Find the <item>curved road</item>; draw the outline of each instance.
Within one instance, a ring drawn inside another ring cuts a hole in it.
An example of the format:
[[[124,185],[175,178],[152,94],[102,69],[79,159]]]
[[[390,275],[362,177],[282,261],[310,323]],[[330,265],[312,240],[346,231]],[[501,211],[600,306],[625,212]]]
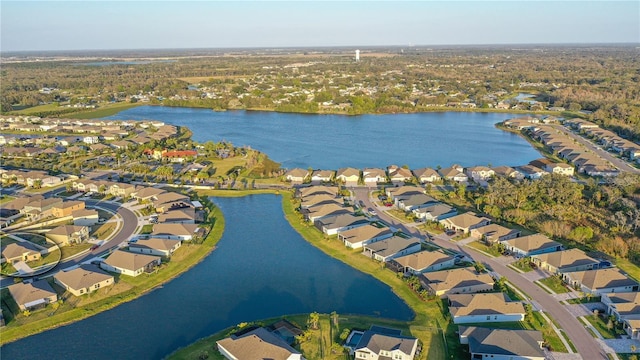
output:
[[[461,246],[448,240],[436,237],[432,241],[439,246],[465,254],[475,260],[485,264],[495,272],[506,278],[513,284],[529,296],[544,311],[554,320],[565,333],[574,345],[578,353],[586,359],[608,359],[607,355],[581,322],[570,313],[552,296],[514,270],[479,252],[467,253]],[[396,227],[409,234],[423,238],[419,231],[408,227],[384,213],[383,209],[379,209],[377,217],[387,223]],[[376,208],[369,198],[369,188],[353,188],[356,200],[363,201],[366,207]]]

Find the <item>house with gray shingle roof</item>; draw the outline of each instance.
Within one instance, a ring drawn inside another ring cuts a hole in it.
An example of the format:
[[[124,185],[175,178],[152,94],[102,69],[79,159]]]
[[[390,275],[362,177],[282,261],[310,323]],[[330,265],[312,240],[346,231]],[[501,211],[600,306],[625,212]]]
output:
[[[441,203],[434,203],[424,207],[412,210],[412,213],[419,219],[426,221],[438,221],[454,216],[458,215],[457,210],[449,205]]]
[[[149,239],[140,239],[134,243],[129,243],[129,251],[142,254],[146,254],[166,257],[170,257],[177,249],[181,247],[181,240],[175,240],[156,238],[151,238]]]
[[[534,263],[540,268],[553,274],[598,269],[599,263],[601,262],[588,256],[582,251],[578,249],[571,249],[569,250],[560,251],[538,255],[533,255],[531,258],[533,263]]]
[[[594,270],[571,272],[567,272],[562,274],[563,281],[574,288],[579,288],[583,292],[592,294],[597,296],[606,293],[635,292],[639,290],[639,283],[631,279],[620,270],[616,268],[607,268]]]
[[[494,280],[488,273],[479,273],[471,268],[458,268],[460,269],[447,270],[425,273],[419,275],[420,281],[423,287],[433,295],[439,296],[451,294],[469,293],[473,293],[493,290],[493,286]]]
[[[475,213],[469,212],[465,213],[443,219],[439,221],[445,228],[450,229],[467,233],[474,229],[490,224],[491,220],[487,218],[483,217],[478,217]]]
[[[356,216],[346,213],[348,214],[343,214],[335,215],[324,217],[315,221],[315,226],[320,230],[327,235],[335,235],[341,232],[351,229],[366,225],[370,223],[366,217],[362,216]]]
[[[469,351],[471,355],[471,359],[482,359],[489,358],[506,359],[513,358],[535,360],[544,360],[546,357],[542,348],[543,344],[542,334],[538,331],[528,330],[516,330],[496,329],[476,327],[469,327],[459,326],[460,344],[469,344]]]
[[[368,244],[363,247],[364,249],[363,254],[379,261],[386,262],[399,257],[417,252],[421,250],[420,240],[416,238],[412,238],[408,239],[400,236],[394,236],[389,238]]]
[[[640,292],[633,292],[631,293],[622,293],[618,294],[614,293],[608,293],[602,294],[601,301],[603,304],[607,306],[607,314],[615,316],[619,321],[623,322],[625,331],[633,339],[640,340]]]
[[[526,257],[530,256],[559,251],[563,249],[562,245],[542,234],[534,234],[520,237],[518,237],[511,239],[499,240],[505,247],[505,249],[515,255],[518,255]]]
[[[512,239],[520,236],[520,230],[507,228],[497,224],[490,224],[488,225],[471,230],[471,236],[477,239],[482,240],[488,243],[493,243],[506,240]]]
[[[362,248],[365,245],[391,237],[393,233],[389,228],[383,227],[381,228],[370,224],[364,226],[358,227],[338,233],[338,238],[343,241],[346,247],[354,249]]]
[[[419,274],[421,273],[441,270],[455,266],[454,256],[447,255],[440,251],[420,251],[411,254],[395,258],[392,262],[397,264],[400,270],[405,273]]]
[[[411,194],[413,195],[396,196],[394,200],[398,208],[402,210],[407,212],[426,207],[438,203],[438,201],[432,197],[428,195],[424,194]]]

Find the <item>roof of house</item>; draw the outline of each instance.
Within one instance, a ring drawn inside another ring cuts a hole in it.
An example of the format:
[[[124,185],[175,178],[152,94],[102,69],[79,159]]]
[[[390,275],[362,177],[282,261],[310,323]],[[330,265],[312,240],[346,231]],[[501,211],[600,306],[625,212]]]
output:
[[[189,202],[189,197],[185,195],[180,194],[173,192],[164,192],[157,195],[156,196],[156,200],[152,203],[157,207],[163,204],[177,202]]]
[[[600,262],[588,256],[582,251],[578,249],[571,249],[569,250],[560,251],[538,255],[535,256],[541,261],[560,269],[568,267],[572,267],[584,265],[594,264],[598,264]]]
[[[481,294],[453,294],[448,296],[449,306],[450,313],[454,316],[487,315],[514,314],[524,314],[525,310],[522,302],[514,302],[510,301],[507,295],[503,293],[483,293]]]
[[[72,212],[72,216],[75,218],[86,217],[93,216],[97,217],[99,215],[97,210],[93,209],[85,209],[87,208],[83,209],[76,210]]]
[[[423,188],[415,186],[410,186],[406,185],[404,186],[387,188],[386,190],[392,197],[403,196],[401,195],[420,194],[424,194],[425,190]]]
[[[85,228],[87,227],[83,226],[67,225],[61,225],[51,230],[50,230],[45,234],[48,235],[62,235],[69,236],[73,235],[73,234],[81,231]]]
[[[321,194],[317,194],[305,196],[302,200],[301,203],[302,206],[308,206],[306,207],[313,206],[314,204],[318,204],[325,201],[332,201],[337,203],[341,203],[343,199],[339,198],[332,194],[322,193]]]
[[[604,294],[602,295],[608,297],[609,301],[614,304],[615,308],[619,315],[623,316],[628,315],[634,316],[640,314],[640,292],[632,292],[628,293],[616,293]]]
[[[515,234],[520,233],[520,231],[516,229],[512,229],[496,224],[490,224],[485,226],[474,229],[476,231],[480,234],[486,236],[484,237],[490,238],[495,237],[496,239],[500,237]]]
[[[413,170],[413,173],[416,178],[420,178],[424,177],[428,178],[434,176],[438,178],[441,176],[433,169],[431,168],[420,168],[422,169],[417,169]]]
[[[69,271],[61,271],[55,274],[54,278],[71,288],[77,290],[90,287],[96,284],[109,279],[113,279],[113,276],[105,272],[95,265],[87,264],[81,265],[79,267]]]
[[[429,203],[434,203],[438,201],[431,196],[424,194],[410,194],[412,195],[400,196],[395,196],[401,201],[404,206],[408,206],[421,205]]]
[[[421,244],[419,240],[413,237],[409,239],[397,236],[392,237],[366,245],[365,248],[370,250],[374,253],[381,256],[385,257],[390,256],[410,247]]]
[[[174,247],[180,240],[174,240],[155,238],[148,239],[139,239],[137,242],[129,244],[129,247],[132,248],[151,249],[156,250],[168,251],[174,248]]]
[[[352,244],[357,243],[392,233],[390,229],[386,227],[382,228],[379,228],[373,225],[366,225],[351,229],[350,229],[340,233],[340,238],[347,242]]]
[[[347,226],[360,224],[364,223],[368,223],[368,219],[363,216],[355,216],[351,214],[340,214],[336,215],[330,216],[317,220],[320,223],[325,227],[330,229],[339,228]]]
[[[322,186],[309,186],[311,187],[301,188],[299,189],[300,197],[305,198],[305,197],[324,193],[326,194],[330,194],[334,196],[338,194],[338,188],[336,187]]]
[[[590,289],[598,289],[622,287],[638,285],[638,283],[626,276],[623,272],[616,268],[607,268],[605,269],[601,269],[585,271],[572,272],[565,274],[575,281],[579,282],[583,285]]]
[[[478,217],[475,213],[469,212],[464,213],[443,220],[449,222],[454,225],[461,228],[468,228],[481,222],[489,220],[488,218],[482,217]]]
[[[463,286],[470,286],[484,284],[493,284],[494,280],[488,273],[478,273],[470,268],[460,268],[458,269],[446,270],[421,274],[420,276],[424,279],[429,286],[436,291],[444,291]]]
[[[552,240],[546,236],[542,234],[537,233],[535,234],[529,235],[507,240],[502,242],[524,251],[527,252],[537,251],[549,248],[560,246],[561,244],[557,242]]]
[[[217,344],[233,355],[236,359],[267,360],[287,360],[293,354],[301,354],[290,346],[280,338],[261,327],[239,336],[233,336],[217,341]]]
[[[54,295],[58,295],[46,280],[38,280],[31,283],[19,283],[8,286],[9,291],[18,305],[23,305]]]
[[[155,235],[191,235],[195,233],[199,225],[195,224],[172,223],[170,224],[154,224],[153,229],[152,236]]]
[[[374,353],[379,354],[381,350],[389,351],[398,350],[406,354],[411,354],[418,340],[414,338],[396,335],[380,333],[372,330],[366,330],[354,350],[357,351],[365,348]]]
[[[11,243],[7,245],[2,247],[2,255],[5,259],[9,259],[21,256],[25,253],[40,253],[40,249],[31,243],[27,241],[23,242]]]
[[[337,172],[337,177],[343,176],[348,177],[355,176],[359,177],[360,173],[360,170],[358,169],[347,167],[349,168],[340,168]]]
[[[515,172],[517,171],[513,168],[508,166],[498,166],[493,168],[494,172],[499,175],[505,176],[509,176]]]
[[[159,195],[160,194],[164,193],[167,191],[161,189],[150,187],[141,187],[137,189],[135,193],[137,197],[142,198],[146,198]]]
[[[364,169],[363,170],[363,178],[373,178],[380,177],[385,178],[386,174],[384,170],[379,168],[366,168]]]
[[[330,170],[314,170],[312,173],[312,177],[330,178],[334,176],[335,172],[336,171]]]
[[[180,209],[173,210],[166,212],[162,213],[158,215],[158,220],[160,223],[165,222],[177,221],[182,220],[196,220],[196,212],[194,208],[182,208]]]
[[[470,352],[483,354],[527,356],[544,358],[545,354],[540,345],[543,340],[542,335],[539,331],[529,330],[511,330],[459,326],[459,333],[463,336],[468,336]]]
[[[83,206],[84,208],[84,202],[82,201],[73,200],[71,201],[63,201],[62,203],[54,205],[53,208],[61,209],[70,208],[77,206]]]
[[[439,251],[421,251],[419,252],[400,257],[395,259],[395,261],[404,267],[409,267],[415,270],[419,270],[427,268],[431,266],[450,261],[451,261],[455,258],[453,256],[447,255]]]
[[[443,177],[448,177],[465,176],[462,171],[461,172],[458,168],[450,167],[448,168],[441,169],[437,172]]]
[[[299,168],[289,169],[285,174],[285,176],[297,177],[301,177],[303,178],[307,176],[309,172],[307,170]]]
[[[348,214],[352,213],[352,209],[344,207],[342,204],[334,203],[326,203],[328,204],[323,204],[311,207],[306,209],[306,213],[310,216],[315,218],[329,215]]]
[[[454,208],[449,205],[441,203],[437,203],[426,207],[415,210],[416,211],[423,213],[427,213],[431,214],[432,217],[436,217],[450,212],[456,209],[454,209]]]
[[[156,256],[129,252],[121,250],[115,250],[110,256],[105,259],[104,263],[113,267],[120,268],[132,271],[135,271],[144,267],[153,262],[157,262],[161,257]]]

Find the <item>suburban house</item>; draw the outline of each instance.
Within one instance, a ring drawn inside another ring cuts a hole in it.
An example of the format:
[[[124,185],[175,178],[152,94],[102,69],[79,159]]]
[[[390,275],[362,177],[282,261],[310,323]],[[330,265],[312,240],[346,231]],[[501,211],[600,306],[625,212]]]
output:
[[[362,174],[363,181],[366,186],[371,187],[377,186],[378,183],[383,183],[387,181],[386,174],[383,169],[375,168],[364,168]]]
[[[62,199],[54,197],[52,198],[44,199],[40,199],[36,198],[36,199],[28,203],[23,207],[22,212],[26,214],[33,213],[44,215],[49,214],[54,207],[62,204]]]
[[[513,128],[520,130],[526,129],[535,128],[539,122],[539,119],[528,116],[518,118],[514,118],[503,121],[503,125],[508,127]]]
[[[419,275],[422,286],[429,291],[430,294],[438,296],[463,293],[473,293],[493,290],[494,279],[489,274],[485,273],[477,273],[473,268],[458,268],[460,269],[447,270],[424,273]]]
[[[601,295],[601,302],[607,306],[607,314],[615,316],[617,320],[623,322],[625,330],[632,340],[633,339],[640,340],[640,292],[634,292],[630,293],[606,293]]]
[[[518,330],[496,329],[476,327],[468,327],[460,326],[459,330],[460,344],[469,344],[469,352],[472,359],[516,359],[539,360],[546,360],[546,355],[542,348],[543,344],[543,338],[541,332],[532,330]]]
[[[420,251],[411,254],[395,258],[391,263],[396,266],[398,270],[404,273],[409,273],[417,275],[421,273],[442,270],[455,266],[455,258],[440,251]]]
[[[391,329],[373,326],[363,333],[358,343],[353,349],[355,359],[360,359],[383,360],[390,359],[413,360],[416,355],[418,347],[418,340],[414,338],[402,336],[400,330]]]
[[[460,167],[461,168],[455,167],[448,167],[450,168],[446,168],[438,170],[438,172],[442,179],[455,181],[456,182],[467,182],[468,180],[468,176],[463,173],[463,169]]]
[[[194,208],[188,207],[190,208],[182,208],[162,213],[158,215],[158,223],[174,224],[172,223],[181,224],[195,224],[197,219],[196,212]]]
[[[262,327],[250,331],[241,335],[234,335],[216,342],[218,351],[228,360],[262,359],[283,360],[305,360],[300,352],[293,348],[281,338]]]
[[[539,179],[543,176],[548,174],[547,172],[537,167],[530,165],[526,165],[522,166],[516,167],[517,170],[523,174],[525,178],[534,180]]]
[[[135,185],[131,184],[121,183],[114,183],[109,186],[108,192],[112,195],[116,197],[126,198],[135,192]]]
[[[311,195],[305,196],[307,197],[302,198],[300,206],[301,209],[305,209],[319,205],[328,204],[332,203],[335,204],[343,205],[343,201],[342,198],[338,198],[334,195],[323,193],[321,194]]]
[[[390,199],[395,201],[397,197],[405,197],[411,195],[425,194],[425,189],[416,186],[406,185],[407,186],[393,187],[389,187],[385,188],[385,193]]]
[[[369,223],[368,225],[358,227],[338,233],[338,238],[343,241],[346,247],[354,249],[362,248],[365,245],[391,237],[393,233],[389,228],[385,227],[380,228]]]
[[[334,197],[338,197],[339,190],[337,187],[329,186],[309,186],[311,187],[299,188],[298,190],[298,194],[300,198],[306,198],[310,196],[319,195],[323,194],[330,195]]]
[[[441,178],[439,174],[434,169],[430,168],[423,168],[419,169],[413,170],[413,174],[418,181],[423,184],[426,183],[432,183],[441,180]]]
[[[82,209],[80,210],[72,211],[73,223],[76,226],[93,226],[99,222],[99,214],[97,210],[91,209]]]
[[[556,163],[546,158],[540,158],[530,162],[529,165],[542,169],[547,172],[553,174],[558,174],[568,176],[574,176],[574,166],[564,163]]]
[[[137,199],[139,201],[151,201],[153,200],[159,195],[166,192],[165,190],[152,187],[138,187],[135,192],[131,194],[133,198]]]
[[[495,171],[487,166],[473,166],[475,167],[470,167],[465,170],[467,176],[477,182],[480,181],[484,181],[488,180],[495,175]]]
[[[78,244],[87,240],[89,236],[89,228],[86,226],[62,225],[50,230],[45,234],[46,238],[47,238],[54,242],[59,246],[74,244]]]
[[[2,247],[2,255],[7,263],[11,264],[15,264],[22,261],[25,262],[34,261],[40,259],[41,257],[40,249],[38,248],[30,242],[25,241],[23,242],[19,242],[7,244],[7,245]]]
[[[396,196],[395,201],[398,208],[402,210],[407,212],[426,207],[438,203],[437,200],[432,197],[425,194],[413,194],[411,195]]]
[[[335,171],[331,170],[314,170],[312,173],[311,178],[311,182],[314,183],[330,182],[334,179],[335,173]]]
[[[152,272],[155,268],[161,264],[161,258],[157,256],[147,255],[134,253],[121,250],[116,250],[100,264],[101,268],[108,271],[135,277],[145,272]]]
[[[129,251],[142,254],[146,254],[166,257],[170,257],[181,245],[181,241],[177,240],[173,240],[158,238],[152,238],[148,239],[139,239],[134,243],[129,243]]]
[[[446,218],[439,221],[445,228],[465,233],[469,233],[473,229],[485,226],[491,223],[490,219],[483,217],[479,217],[474,213],[468,212],[465,213]]]
[[[81,265],[73,270],[57,272],[54,276],[54,281],[75,296],[80,296],[114,284],[114,277],[94,265]]]
[[[351,214],[342,214],[338,215],[335,215],[324,217],[315,221],[315,226],[320,230],[327,235],[335,235],[341,232],[369,224],[369,220],[363,216],[355,216]]]
[[[394,184],[401,184],[405,182],[411,181],[413,179],[413,175],[409,169],[401,167],[394,165],[390,165],[387,169],[388,173],[388,177],[390,181]]]
[[[500,240],[500,243],[504,245],[506,250],[512,254],[524,257],[559,251],[563,249],[561,244],[552,240],[546,236],[538,233],[531,235],[504,240]]]
[[[56,292],[46,280],[42,279],[43,280],[37,280],[30,283],[16,283],[7,287],[11,295],[21,311],[36,309],[47,305],[57,301],[58,297]]]
[[[519,230],[507,228],[497,224],[491,224],[474,229],[470,231],[471,236],[477,239],[482,240],[489,244],[511,239],[519,237],[521,232]]]
[[[360,178],[360,170],[353,168],[342,168],[338,170],[336,178],[339,181],[343,182],[347,186],[357,186]]]
[[[173,192],[165,192],[155,196],[155,200],[153,201],[153,205],[156,211],[156,212],[160,213],[182,208],[191,207],[192,205],[189,197],[184,195]]]
[[[71,216],[74,211],[81,210],[85,208],[85,203],[82,201],[65,201],[56,205],[51,208],[51,214],[57,218],[68,217],[66,216]]]
[[[162,238],[166,239],[188,241],[193,239],[195,235],[199,228],[197,224],[180,223],[176,223],[164,224],[159,223],[153,225],[153,230],[150,237]]]
[[[286,180],[289,181],[294,184],[302,184],[308,176],[309,173],[308,170],[303,169],[299,168],[293,168],[295,169],[288,170],[284,175]]]
[[[413,238],[408,239],[398,236],[395,236],[378,241],[363,246],[364,249],[363,254],[379,261],[386,262],[399,257],[417,252],[421,250],[421,245],[419,239]]]
[[[563,281],[574,288],[579,289],[585,293],[589,293],[597,296],[606,293],[635,292],[639,290],[639,286],[637,282],[629,278],[617,268],[607,268],[594,270],[571,272],[567,272],[562,274]]]
[[[582,251],[578,249],[571,249],[569,250],[560,251],[531,256],[532,262],[542,269],[554,274],[559,273],[581,271],[597,269],[600,263],[601,262],[588,256]]]
[[[324,217],[343,214],[350,214],[353,212],[352,209],[346,207],[341,204],[335,203],[331,203],[314,206],[306,209],[301,209],[301,212],[304,216],[307,221],[313,222]]]
[[[446,204],[440,203],[435,203],[429,205],[425,207],[419,208],[412,210],[412,211],[416,218],[425,221],[438,221],[454,216],[458,214],[456,209]]]
[[[454,324],[503,322],[523,321],[526,313],[524,306],[521,302],[510,301],[507,295],[503,293],[482,293],[480,294],[452,294],[448,296],[448,301],[449,311],[453,319]]]
[[[521,180],[524,179],[524,174],[523,174],[519,171],[511,167],[507,166],[500,166],[492,168],[497,176],[500,176],[517,180]]]

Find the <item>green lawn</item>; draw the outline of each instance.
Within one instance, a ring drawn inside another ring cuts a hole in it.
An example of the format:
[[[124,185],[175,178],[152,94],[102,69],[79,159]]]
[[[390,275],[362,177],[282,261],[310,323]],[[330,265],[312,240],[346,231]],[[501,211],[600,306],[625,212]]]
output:
[[[640,281],[640,266],[637,265],[633,263],[627,259],[617,258],[615,261],[615,265],[626,273],[636,281]]]
[[[560,277],[556,276],[552,276],[547,278],[539,280],[539,282],[543,284],[557,294],[570,292],[569,291],[560,278]]]
[[[481,251],[488,254],[493,257],[497,257],[502,256],[502,255],[496,246],[488,246],[482,242],[478,241],[474,241],[467,244],[467,246],[468,246]]]
[[[534,270],[531,266],[530,258],[522,258],[511,264],[511,266],[520,270],[525,273]]]
[[[567,303],[572,304],[577,304],[594,303],[602,301],[600,296],[593,296],[591,297],[585,297],[573,299],[569,299],[568,298]]]
[[[66,118],[83,119],[87,119],[100,118],[109,116],[114,115],[120,112],[137,106],[144,105],[140,103],[130,103],[120,102],[118,103],[100,105],[100,108],[65,115]]]
[[[88,243],[81,243],[81,244],[66,246],[61,247],[62,258],[65,259],[82,252],[90,248],[91,248],[92,244]]]
[[[598,315],[590,315],[583,317],[588,321],[589,321],[602,336],[603,338],[608,339],[615,339],[619,335],[625,335],[626,333],[623,329],[618,326],[612,321],[608,327],[609,318]]]

